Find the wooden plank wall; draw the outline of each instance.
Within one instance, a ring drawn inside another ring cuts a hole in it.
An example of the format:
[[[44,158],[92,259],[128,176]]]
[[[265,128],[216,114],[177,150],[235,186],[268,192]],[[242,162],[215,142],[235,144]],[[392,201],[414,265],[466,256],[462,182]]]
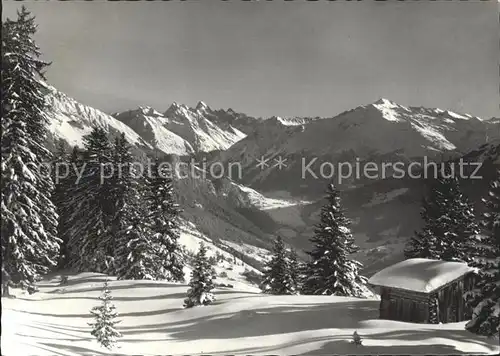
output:
[[[437,317],[436,321],[444,323],[468,320],[472,314],[472,310],[466,304],[463,299],[464,292],[472,289],[475,281],[473,275],[469,274],[450,283],[431,295],[423,293],[410,291],[387,287],[381,287],[380,318],[387,319],[419,323],[427,323],[431,322],[432,307],[436,309]],[[433,298],[436,298],[436,305],[433,307]]]
[[[423,294],[400,290],[391,288],[383,287],[381,291],[380,314],[380,318],[385,319],[397,320],[410,322],[425,323],[428,318],[428,296]]]

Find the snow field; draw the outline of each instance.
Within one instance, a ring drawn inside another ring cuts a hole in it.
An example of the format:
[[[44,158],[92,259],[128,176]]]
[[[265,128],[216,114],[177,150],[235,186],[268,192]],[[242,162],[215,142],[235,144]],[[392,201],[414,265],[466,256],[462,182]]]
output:
[[[184,309],[182,305],[188,285],[149,281],[116,281],[112,277],[109,285],[121,322],[116,326],[123,336],[118,342],[119,347],[111,352],[101,348],[90,334],[90,309],[99,303],[98,297],[106,276],[94,273],[83,273],[69,276],[68,285],[60,287],[58,275],[40,283],[40,292],[28,296],[15,289],[16,299],[2,299],[2,319],[3,327],[2,348],[4,356],[87,355],[117,354],[121,355],[198,354],[335,354],[494,354],[499,351],[496,340],[490,340],[476,336],[464,330],[464,323],[430,325],[378,320],[378,300],[323,296],[271,296],[235,290],[215,289],[216,302],[209,306]],[[358,346],[351,343],[354,330],[361,336],[364,345]]]

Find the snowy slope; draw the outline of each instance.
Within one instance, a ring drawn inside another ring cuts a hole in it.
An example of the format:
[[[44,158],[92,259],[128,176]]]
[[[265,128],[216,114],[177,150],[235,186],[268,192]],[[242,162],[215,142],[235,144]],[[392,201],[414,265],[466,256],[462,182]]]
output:
[[[182,208],[182,226],[185,231],[196,231],[194,235],[243,260],[248,265],[258,269],[262,268],[259,257],[252,253],[241,252],[226,243],[230,242],[236,245],[247,245],[254,249],[269,251],[272,246],[275,236],[271,234],[274,223],[270,217],[255,206],[245,201],[241,201],[238,197],[244,194],[228,180],[214,181],[204,177],[201,173],[197,176],[188,174],[182,171],[174,181],[174,186],[177,201]]]
[[[139,147],[151,147],[141,137],[141,136],[128,126],[111,116],[101,111],[80,103],[51,86],[46,85],[47,91],[45,96],[48,106],[47,114],[49,118],[50,124],[48,128],[54,138],[65,140],[69,145],[83,147],[82,137],[90,133],[93,127],[100,127],[112,134],[124,133],[129,142]]]
[[[152,146],[165,153],[181,155],[187,155],[195,152],[194,148],[188,141],[176,134],[168,130],[165,125],[166,121],[162,114],[149,107],[141,107],[137,109],[115,114],[114,117],[134,130],[146,141]]]
[[[247,280],[244,276],[244,271],[252,271],[261,276],[261,272],[256,269],[222,248],[225,244],[216,244],[209,238],[198,230],[194,224],[182,219],[179,242],[183,249],[193,255],[197,253],[202,242],[207,248],[207,258],[211,257],[222,256],[223,260],[216,263],[213,267],[217,276],[215,283],[229,285],[239,290],[248,291],[257,293],[260,292],[258,285]],[[192,268],[186,265],[184,269],[186,282],[189,281],[190,275]],[[260,255],[250,253],[246,249],[245,255],[259,261]],[[263,256],[269,256],[269,251],[260,249]],[[251,248],[259,249],[251,246]],[[239,243],[237,246],[241,246]]]
[[[231,127],[235,128],[240,131],[246,135],[250,135],[254,132],[256,127],[260,125],[265,120],[261,118],[256,118],[248,115],[244,113],[237,112],[231,108],[227,109],[218,109],[214,110],[207,107],[204,111],[204,113],[211,121],[219,126],[219,127],[227,129],[227,128]]]
[[[182,137],[191,144],[196,151],[207,152],[217,150],[224,150],[228,148],[236,142],[244,138],[246,135],[237,129],[231,126],[224,128],[219,127],[206,116],[211,110],[204,102],[199,102],[195,108],[190,108],[185,105],[180,105],[174,102],[164,114],[164,118],[163,125],[169,130]]]
[[[100,126],[113,135],[123,132],[130,143],[140,148],[155,148],[167,154],[187,155],[197,152],[207,152],[226,149],[247,135],[236,127],[257,124],[257,120],[247,116],[230,111],[219,110],[214,111],[201,101],[194,109],[175,103],[163,114],[149,107],[141,107],[137,109],[111,115],[83,104],[68,96],[46,83],[47,114],[50,120],[49,130],[53,139],[64,139],[70,146],[77,145],[81,147],[83,143],[82,138],[91,131],[94,126]]]
[[[90,308],[99,304],[98,298],[105,276],[86,273],[69,276],[68,286],[58,287],[59,276],[40,283],[40,292],[30,296],[18,293],[17,299],[2,299],[2,354],[6,356],[99,355],[111,354],[126,355],[157,355],[161,354],[192,355],[206,354],[255,355],[398,354],[494,354],[499,352],[497,340],[479,337],[464,330],[465,322],[437,325],[415,324],[378,319],[379,300],[324,296],[271,296],[225,288],[215,289],[216,301],[213,305],[188,309],[181,308],[187,285],[145,281],[110,281],[110,288],[121,322],[116,326],[123,336],[119,341],[119,347],[112,352],[100,348],[90,333]],[[356,346],[351,343],[354,330],[362,337],[363,346]]]
[[[301,204],[307,204],[311,202],[297,200],[278,198],[270,198],[253,189],[237,183],[228,179],[229,184],[229,188],[221,193],[225,196],[229,196],[243,206],[251,206],[264,211],[295,206]]]
[[[285,126],[297,126],[306,124],[319,119],[319,118],[298,117],[288,117],[274,116],[266,120],[273,121],[275,121]]]
[[[195,108],[173,103],[167,111],[163,114],[149,107],[144,107],[113,115],[120,121],[132,128],[154,147],[165,153],[184,155],[200,152],[207,152],[226,149],[247,135],[230,125],[219,125],[210,120],[212,111],[205,103],[201,102]]]

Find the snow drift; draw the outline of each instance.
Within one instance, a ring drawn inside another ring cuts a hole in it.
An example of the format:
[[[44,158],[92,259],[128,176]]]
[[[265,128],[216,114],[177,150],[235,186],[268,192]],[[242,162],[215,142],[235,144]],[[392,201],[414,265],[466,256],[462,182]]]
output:
[[[368,282],[373,285],[378,285],[425,293],[429,293],[451,282],[465,274],[475,270],[465,263],[459,262],[450,262],[438,260],[433,260],[421,258],[413,258],[397,263],[378,272],[370,278]]]
[[[40,292],[30,296],[18,293],[17,299],[2,299],[2,354],[6,356],[103,355],[216,354],[246,355],[271,354],[281,355],[360,354],[497,354],[499,350],[497,341],[479,337],[464,330],[464,322],[439,325],[419,325],[394,321],[378,320],[378,300],[325,296],[272,296],[246,291],[223,288],[215,289],[217,301],[211,306],[184,309],[182,305],[187,289],[187,285],[148,281],[111,281],[109,287],[121,321],[116,327],[123,336],[118,342],[119,347],[111,352],[101,348],[90,334],[91,328],[86,324],[92,320],[89,310],[100,303],[98,299],[105,277],[99,274],[86,273],[69,276],[68,286],[58,286],[58,275],[39,284]],[[362,339],[362,346],[350,343],[355,330]]]

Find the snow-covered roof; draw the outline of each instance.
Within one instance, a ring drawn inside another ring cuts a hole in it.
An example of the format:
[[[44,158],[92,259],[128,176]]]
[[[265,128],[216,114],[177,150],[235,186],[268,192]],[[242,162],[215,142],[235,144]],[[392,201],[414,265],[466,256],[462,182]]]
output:
[[[459,262],[451,262],[419,258],[413,258],[397,263],[378,272],[369,279],[370,284],[375,285],[396,288],[418,292],[429,293],[449,283],[465,274],[475,270],[465,263]]]

